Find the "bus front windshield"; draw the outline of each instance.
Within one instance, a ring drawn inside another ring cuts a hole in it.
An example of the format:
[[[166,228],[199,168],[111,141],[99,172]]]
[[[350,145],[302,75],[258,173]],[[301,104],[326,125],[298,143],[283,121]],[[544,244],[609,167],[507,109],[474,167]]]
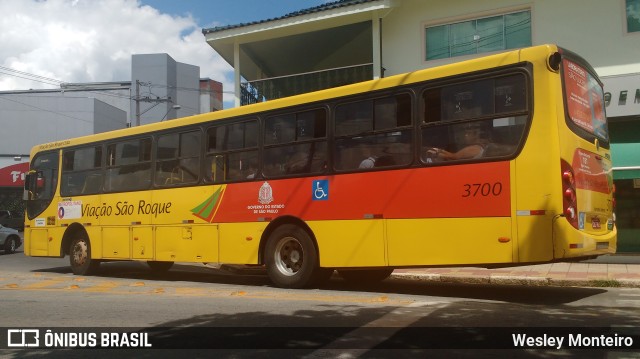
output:
[[[41,214],[50,204],[54,196],[57,187],[58,161],[58,152],[37,155],[31,164],[31,168],[28,179],[25,185],[28,192],[27,204],[26,206],[28,218],[32,219]]]
[[[563,61],[563,67],[564,87],[567,110],[569,120],[574,126],[569,126],[573,128],[577,127],[596,137],[601,140],[608,142],[609,140],[604,107],[604,95],[602,86],[595,76],[594,76],[582,66],[566,58]]]

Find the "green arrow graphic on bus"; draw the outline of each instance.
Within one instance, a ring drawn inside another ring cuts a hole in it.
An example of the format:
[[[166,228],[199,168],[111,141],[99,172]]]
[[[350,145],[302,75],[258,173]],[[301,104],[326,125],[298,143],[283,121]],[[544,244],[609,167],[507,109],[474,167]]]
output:
[[[193,214],[197,217],[202,219],[210,223],[212,222],[219,204],[220,199],[223,192],[223,188],[221,185],[209,198],[199,205],[191,210]]]

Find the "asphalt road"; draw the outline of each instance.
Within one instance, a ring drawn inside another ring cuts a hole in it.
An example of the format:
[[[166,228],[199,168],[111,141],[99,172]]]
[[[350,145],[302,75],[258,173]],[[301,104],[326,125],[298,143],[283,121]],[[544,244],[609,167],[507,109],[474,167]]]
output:
[[[335,278],[319,289],[287,290],[272,287],[262,271],[229,272],[201,266],[175,265],[169,273],[160,274],[150,271],[142,262],[103,262],[101,275],[89,277],[74,276],[68,266],[68,258],[30,258],[19,252],[11,255],[0,255],[0,298],[3,328],[37,328],[64,331],[131,331],[149,333],[154,348],[137,351],[130,350],[123,353],[140,357],[158,355],[158,348],[195,349],[194,356],[210,357],[210,353],[222,357],[271,357],[275,352],[290,357],[387,357],[388,353],[419,355],[431,353],[473,357],[481,354],[495,357],[497,348],[513,348],[512,334],[520,329],[532,334],[566,336],[571,331],[597,335],[615,333],[634,335],[640,344],[636,327],[640,327],[640,290],[631,288],[563,288],[421,283],[407,280],[388,280],[377,285],[357,285]],[[550,357],[576,354],[566,349],[549,346],[530,350],[511,350],[509,356]],[[581,357],[617,357],[639,357],[624,347],[580,351]],[[79,353],[62,349],[37,351],[43,355],[69,357]],[[32,356],[35,351],[8,349],[0,353],[15,358]],[[111,349],[90,354],[110,356],[117,354]],[[163,350],[160,354],[172,356],[175,352]],[[5,342],[4,334],[0,329],[0,340]]]

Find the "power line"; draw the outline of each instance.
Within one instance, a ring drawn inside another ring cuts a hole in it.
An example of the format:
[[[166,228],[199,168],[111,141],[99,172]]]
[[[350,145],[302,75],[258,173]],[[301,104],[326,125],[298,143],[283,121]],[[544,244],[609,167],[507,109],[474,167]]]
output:
[[[47,91],[59,91],[64,95],[65,92],[82,92],[92,93],[101,96],[112,97],[136,102],[136,121],[139,125],[141,115],[147,112],[162,102],[169,102],[174,103],[170,97],[164,98],[153,93],[151,88],[159,88],[174,89],[182,91],[192,91],[201,94],[211,93],[220,94],[227,93],[232,94],[234,93],[229,91],[205,90],[198,88],[191,88],[154,84],[150,82],[143,83],[136,79],[136,94],[127,96],[115,93],[111,93],[111,91],[126,90],[122,88],[95,89],[88,85],[73,84],[73,87],[65,88],[64,84],[70,84],[63,81],[39,75],[29,73],[2,66],[0,66],[0,74],[6,75],[46,84],[60,86],[60,90],[56,89],[47,89]],[[53,113],[72,118],[74,117],[57,112],[40,108],[36,106],[30,105],[15,100],[5,99],[11,101],[42,110],[43,111]],[[148,102],[155,104],[140,113],[139,107],[140,102]],[[148,89],[147,93],[141,95],[139,89],[139,84],[144,84]],[[133,81],[131,81],[128,90],[131,95],[133,85]],[[182,106],[193,110],[199,113],[199,109],[186,106]],[[0,98],[5,97],[0,94]]]
[[[58,85],[64,83],[59,80],[46,77],[25,72],[2,66],[0,66],[0,70],[6,71],[4,74],[34,81],[48,84],[53,85]],[[7,74],[6,72],[11,72]]]
[[[8,75],[36,82],[38,82],[50,85],[56,85],[60,86],[59,91],[63,93],[67,91],[85,91],[91,93],[107,96],[119,98],[132,100],[132,96],[127,96],[106,92],[109,91],[119,90],[117,89],[113,89],[89,90],[92,88],[89,86],[79,86],[72,89],[66,89],[62,86],[67,83],[66,82],[24,72],[0,66],[0,74]],[[6,71],[12,72],[13,73],[4,72]],[[52,88],[47,90],[53,90]]]

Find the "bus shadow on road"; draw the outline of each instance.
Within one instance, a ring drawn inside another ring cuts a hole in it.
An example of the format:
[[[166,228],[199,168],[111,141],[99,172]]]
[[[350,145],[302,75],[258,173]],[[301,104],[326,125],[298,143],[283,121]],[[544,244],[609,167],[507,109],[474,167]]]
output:
[[[604,288],[533,286],[428,282],[408,279],[392,278],[374,284],[347,282],[335,274],[330,280],[315,288],[322,290],[346,292],[362,292],[389,295],[395,294],[436,297],[499,301],[511,303],[549,305],[567,304],[606,292]],[[214,268],[203,266],[176,264],[167,272],[152,271],[145,263],[115,261],[101,263],[100,272],[93,277],[138,280],[204,283],[230,285],[244,285],[252,287],[272,286],[263,267],[230,267]],[[66,274],[71,274],[70,267],[53,267],[34,271]]]

